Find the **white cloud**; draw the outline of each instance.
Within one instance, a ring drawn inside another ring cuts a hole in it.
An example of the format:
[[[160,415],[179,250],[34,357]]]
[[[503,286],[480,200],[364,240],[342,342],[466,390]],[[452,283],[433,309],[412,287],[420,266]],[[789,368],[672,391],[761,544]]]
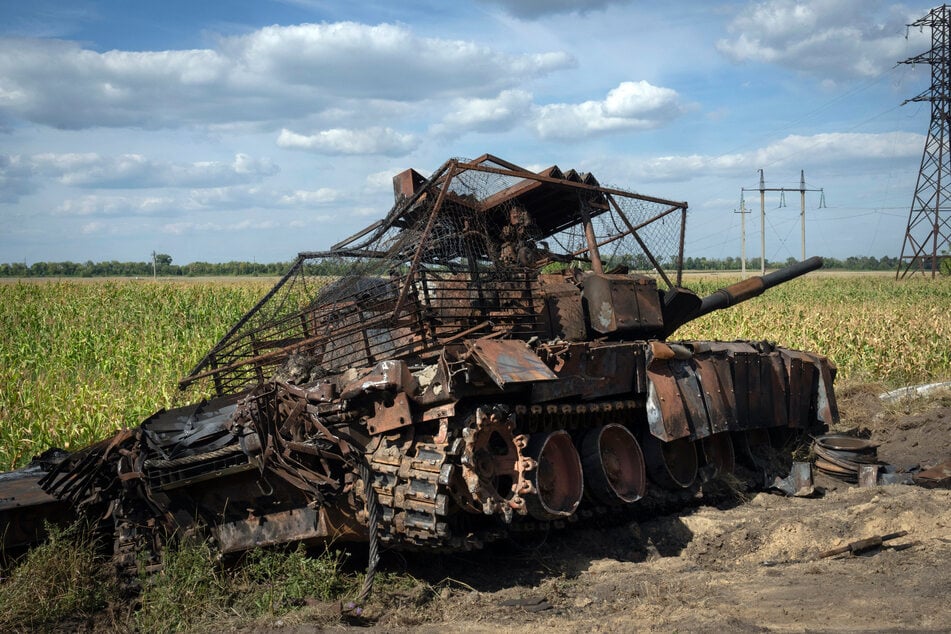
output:
[[[588,101],[578,104],[552,104],[536,107],[534,126],[541,138],[558,138],[567,139],[624,130],[642,130],[660,127],[683,113],[685,108],[681,103],[677,92],[669,88],[655,86],[645,81],[623,82],[609,92],[604,100]]]
[[[213,187],[254,182],[278,172],[278,167],[267,159],[254,159],[244,154],[237,154],[232,162],[208,161],[189,163],[175,163],[153,160],[138,154],[126,154],[112,157],[91,153],[77,153],[55,154],[36,154],[29,159],[37,171],[49,176],[57,177],[62,184],[75,187],[98,188],[205,187]]]
[[[524,90],[505,90],[493,98],[456,99],[453,104],[454,110],[443,118],[442,122],[432,127],[433,134],[456,134],[467,131],[496,132],[503,132],[510,129],[519,122],[531,116],[533,108],[532,94]]]
[[[178,202],[178,208],[189,211],[249,209],[298,208],[307,209],[317,205],[325,205],[339,201],[342,197],[341,192],[332,188],[320,188],[316,190],[295,190],[289,193],[275,189],[253,186],[235,186],[192,190]]]
[[[594,10],[602,9],[613,4],[623,4],[628,3],[632,0],[477,0],[484,4],[496,4],[512,15],[524,19],[537,19],[548,15],[568,13],[584,13]]]
[[[161,227],[161,232],[176,235],[183,235],[191,233],[205,232],[207,231],[216,232],[221,230],[221,226],[215,223],[200,223],[184,221],[182,222],[170,223],[166,224]]]
[[[371,191],[391,191],[393,186],[393,177],[403,169],[390,169],[378,171],[368,174],[365,178],[366,187]]]
[[[263,219],[248,218],[229,223],[211,222],[200,222],[186,221],[164,224],[159,228],[162,233],[177,235],[183,235],[212,232],[212,233],[231,232],[261,231],[285,228],[301,227],[302,225],[295,221],[284,223],[271,219]]]
[[[727,27],[732,37],[719,40],[716,45],[718,50],[734,61],[770,63],[813,74],[829,81],[852,77],[874,77],[895,65],[898,61],[929,48],[928,36],[911,29],[906,40],[906,24],[919,16],[907,13],[901,5],[883,6],[883,2],[864,0],[766,0],[743,10]]]
[[[215,49],[133,52],[116,50],[98,53],[72,41],[0,38],[0,111],[39,124],[68,129],[135,126],[153,128],[236,122],[266,122],[310,116],[328,107],[338,112],[341,100],[351,99],[417,103],[430,98],[491,94],[575,64],[570,55],[560,52],[508,54],[471,41],[420,37],[406,26],[386,24],[373,26],[351,22],[264,27],[246,35],[220,38]]]
[[[702,176],[735,176],[754,173],[758,168],[791,166],[798,169],[805,160],[809,166],[819,167],[847,163],[853,168],[859,165],[871,166],[897,158],[913,158],[921,153],[925,140],[923,135],[905,132],[887,133],[826,133],[807,136],[792,135],[763,147],[744,153],[737,153],[714,156],[695,155],[663,156],[631,163],[629,169],[638,182],[683,181]]]
[[[174,198],[159,196],[114,196],[90,195],[74,199],[64,200],[55,210],[54,214],[69,216],[109,216],[113,217],[131,215],[139,216],[148,215],[163,215],[173,212],[176,208],[176,202]]]
[[[335,128],[308,135],[299,134],[283,128],[276,141],[278,146],[289,149],[296,149],[312,151],[323,154],[338,155],[358,155],[381,154],[391,156],[399,156],[407,154],[416,148],[419,142],[415,136],[398,132],[390,128],[373,127],[359,130]]]
[[[319,188],[321,189],[308,191],[304,190],[298,190],[280,197],[279,201],[281,205],[293,206],[294,207],[326,204],[337,200],[340,196],[339,192],[331,188]]]
[[[100,221],[95,221],[86,223],[80,228],[80,232],[85,235],[91,235],[104,232],[109,229],[109,225]]]
[[[331,188],[322,188],[315,190],[295,190],[289,193],[273,189],[254,186],[232,186],[224,187],[193,189],[181,192],[166,192],[164,196],[150,193],[133,193],[122,195],[93,194],[64,200],[54,210],[55,215],[68,216],[97,216],[101,217],[140,216],[173,217],[211,211],[229,211],[255,209],[306,209],[338,202],[343,197],[339,191]]]

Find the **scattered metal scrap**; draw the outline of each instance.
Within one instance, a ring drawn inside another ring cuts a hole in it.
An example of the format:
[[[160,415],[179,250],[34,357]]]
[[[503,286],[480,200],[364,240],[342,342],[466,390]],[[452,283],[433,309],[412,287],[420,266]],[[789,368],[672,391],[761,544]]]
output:
[[[782,565],[807,563],[848,553],[851,556],[870,552],[883,548],[889,548],[898,551],[912,547],[915,543],[908,543],[892,545],[885,543],[908,535],[908,531],[903,530],[897,532],[869,537],[817,553],[816,555],[805,558],[784,560],[765,560],[759,564],[765,567],[771,567]]]
[[[811,462],[796,461],[792,463],[792,467],[788,476],[784,478],[776,477],[771,488],[780,492],[788,496],[803,497],[816,497],[822,495],[823,491],[821,488],[815,486],[813,481],[812,466]]]
[[[827,550],[818,554],[816,558],[821,559],[847,553],[854,555],[872,551],[880,548],[887,547],[884,543],[907,535],[908,531],[903,530],[897,532],[875,536],[852,542],[845,545]],[[906,548],[910,545],[902,545],[892,547],[898,549]]]
[[[858,483],[860,468],[865,465],[880,465],[877,455],[878,444],[869,440],[845,435],[825,435],[815,438],[813,445],[813,450],[816,456],[815,462],[817,469],[821,472],[847,482]]]
[[[820,472],[839,480],[855,484],[861,487],[898,484],[917,485],[927,488],[951,488],[951,460],[923,470],[919,466],[903,467],[882,462],[877,455],[878,443],[871,440],[843,434],[833,434],[816,437],[812,446],[815,457],[815,466]],[[791,496],[789,489],[793,486],[788,478],[784,480],[777,478],[774,487],[784,491]]]
[[[691,500],[703,479],[731,474],[739,463],[767,464],[759,458],[792,435],[816,434],[839,420],[833,386],[836,367],[823,356],[756,341],[670,340],[680,326],[707,313],[736,304],[823,265],[818,257],[701,297],[680,286],[687,204],[601,186],[592,175],[554,167],[535,173],[487,154],[474,161],[450,160],[427,178],[410,169],[394,178],[396,203],[386,217],[324,252],[300,254],[287,273],[201,360],[179,385],[206,397],[192,405],[154,414],[137,427],[1,482],[0,495],[25,482],[35,497],[0,509],[20,531],[5,534],[5,548],[39,538],[28,524],[42,513],[86,514],[114,539],[116,561],[130,567],[160,552],[166,535],[206,525],[224,555],[281,543],[369,542],[387,547],[444,551],[476,548],[514,531],[539,530],[597,517],[624,518],[645,499]]]
[[[915,484],[927,488],[951,488],[951,460],[949,460],[930,468],[920,471],[914,474],[913,479]]]
[[[890,402],[894,402],[909,398],[930,396],[934,393],[951,390],[951,381],[944,381],[926,384],[907,386],[888,391],[880,394],[879,397],[882,401]]]

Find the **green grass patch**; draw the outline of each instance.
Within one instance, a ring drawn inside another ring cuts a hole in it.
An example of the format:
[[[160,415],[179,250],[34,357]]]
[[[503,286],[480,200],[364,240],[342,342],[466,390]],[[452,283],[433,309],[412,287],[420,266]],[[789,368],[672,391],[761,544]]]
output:
[[[214,550],[207,541],[186,538],[174,542],[167,547],[163,556],[164,569],[151,575],[143,575],[139,610],[132,615],[132,625],[140,631],[171,631],[212,630],[224,623],[242,622],[252,624],[263,618],[282,616],[304,605],[310,600],[321,602],[333,601],[353,592],[356,587],[355,576],[342,570],[344,555],[338,551],[327,549],[311,557],[303,546],[292,549],[261,549],[250,552],[239,564],[226,567],[218,559]]]
[[[64,528],[48,525],[48,540],[26,554],[0,583],[0,631],[38,630],[69,620],[75,621],[85,619],[102,609],[116,594],[116,586],[107,568],[101,565],[94,540],[83,522]]]

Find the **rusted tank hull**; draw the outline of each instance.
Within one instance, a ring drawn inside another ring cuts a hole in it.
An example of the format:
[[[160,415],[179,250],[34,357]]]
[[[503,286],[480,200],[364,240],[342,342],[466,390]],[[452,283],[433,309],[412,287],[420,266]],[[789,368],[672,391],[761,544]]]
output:
[[[390,361],[304,386],[272,382],[239,399],[222,399],[153,416],[138,428],[69,458],[42,482],[55,496],[75,501],[76,508],[91,514],[110,504],[114,531],[132,531],[147,544],[146,530],[191,528],[197,519],[211,528],[223,554],[274,544],[367,541],[371,530],[391,546],[445,550],[477,548],[508,533],[614,513],[636,506],[647,491],[692,487],[698,475],[697,462],[715,462],[722,476],[723,445],[712,440],[773,428],[814,433],[835,420],[834,366],[822,357],[760,343],[680,342],[551,343],[531,347],[488,339],[464,340],[428,366],[411,370],[403,361]],[[376,527],[369,526],[369,486],[381,517]],[[601,435],[598,452],[584,448],[592,433]],[[358,464],[368,466],[369,482],[359,478]],[[692,468],[684,452],[692,452]]]
[[[395,178],[396,205],[384,218],[325,252],[301,253],[283,278],[209,350],[179,386],[197,392],[196,405],[157,413],[139,425],[38,469],[46,474],[31,481],[31,503],[6,509],[19,527],[46,512],[86,515],[115,537],[117,561],[132,566],[146,553],[159,553],[166,535],[207,526],[224,554],[281,543],[380,541],[395,547],[452,550],[476,548],[511,532],[569,524],[597,516],[622,516],[656,498],[690,496],[700,482],[729,474],[738,464],[759,470],[758,449],[773,436],[818,430],[835,421],[834,366],[822,356],[759,342],[671,341],[679,326],[704,313],[734,304],[821,266],[817,258],[702,298],[680,286],[687,204],[601,186],[592,175],[553,167],[535,173],[487,154],[476,161],[450,160],[427,178],[410,171]]]

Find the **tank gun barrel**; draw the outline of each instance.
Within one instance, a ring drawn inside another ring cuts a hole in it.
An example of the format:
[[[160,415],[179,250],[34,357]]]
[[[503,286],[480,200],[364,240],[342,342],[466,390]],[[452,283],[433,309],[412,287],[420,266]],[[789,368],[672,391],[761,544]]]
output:
[[[815,256],[762,276],[753,277],[720,289],[702,298],[700,308],[692,318],[696,318],[717,310],[751,299],[761,294],[768,289],[796,278],[822,267],[824,262],[821,257]]]

